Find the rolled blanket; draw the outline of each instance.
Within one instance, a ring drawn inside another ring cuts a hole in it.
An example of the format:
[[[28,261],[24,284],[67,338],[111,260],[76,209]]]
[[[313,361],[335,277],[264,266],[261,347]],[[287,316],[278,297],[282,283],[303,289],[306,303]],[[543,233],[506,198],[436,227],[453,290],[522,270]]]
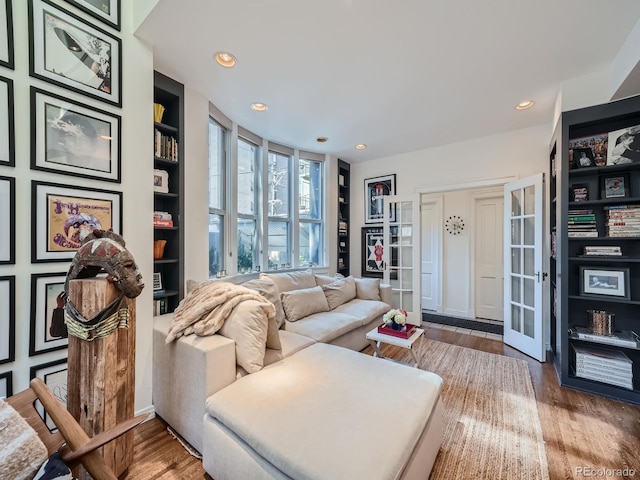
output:
[[[201,284],[191,291],[180,303],[174,313],[174,317],[169,329],[165,342],[169,343],[184,335],[195,334],[201,336],[213,335],[220,329],[235,307],[240,303],[247,300],[253,300],[259,303],[266,315],[268,320],[272,320],[275,315],[275,309],[272,303],[257,292],[241,285],[237,285],[227,282],[211,280]]]

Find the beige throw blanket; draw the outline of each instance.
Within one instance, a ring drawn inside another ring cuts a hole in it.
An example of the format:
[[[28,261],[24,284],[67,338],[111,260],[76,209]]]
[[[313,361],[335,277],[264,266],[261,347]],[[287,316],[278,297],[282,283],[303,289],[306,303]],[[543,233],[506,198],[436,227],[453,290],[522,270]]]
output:
[[[257,292],[241,285],[237,285],[227,282],[210,280],[201,284],[190,292],[180,303],[174,313],[174,318],[170,326],[166,340],[166,344],[184,335],[195,334],[201,336],[213,335],[220,329],[235,307],[240,303],[247,300],[253,300],[259,303],[268,320],[272,320],[275,315],[274,305]]]

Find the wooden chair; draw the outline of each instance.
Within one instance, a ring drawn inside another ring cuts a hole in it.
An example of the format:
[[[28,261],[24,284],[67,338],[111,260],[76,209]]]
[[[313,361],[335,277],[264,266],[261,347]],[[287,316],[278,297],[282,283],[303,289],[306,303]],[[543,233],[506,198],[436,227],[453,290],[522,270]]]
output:
[[[36,432],[46,447],[49,455],[59,450],[63,461],[72,469],[81,464],[95,480],[117,480],[116,476],[96,449],[111,441],[130,430],[147,418],[148,414],[144,414],[130,419],[105,432],[99,434],[90,439],[75,419],[53,394],[42,380],[35,377],[30,383],[30,388],[5,399],[27,422]],[[44,409],[58,429],[56,433],[51,432],[37,410],[35,404],[36,400],[40,401]]]

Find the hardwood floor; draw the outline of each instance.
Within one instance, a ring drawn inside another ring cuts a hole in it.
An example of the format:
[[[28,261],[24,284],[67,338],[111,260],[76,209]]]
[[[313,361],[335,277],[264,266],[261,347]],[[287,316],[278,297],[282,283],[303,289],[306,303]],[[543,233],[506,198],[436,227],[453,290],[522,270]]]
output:
[[[582,478],[590,476],[603,478],[640,476],[640,407],[569,389],[560,387],[552,363],[541,364],[536,361],[498,341],[435,328],[426,328],[425,337],[443,342],[524,360],[528,363],[535,392],[546,448],[550,480]],[[212,479],[202,468],[202,462],[189,454],[167,431],[164,422],[158,417],[135,428],[134,460],[127,473],[121,478],[129,480],[176,479]],[[628,476],[614,470],[626,468],[636,471]],[[372,354],[372,350],[369,346],[363,353]],[[595,471],[603,468],[610,471]]]

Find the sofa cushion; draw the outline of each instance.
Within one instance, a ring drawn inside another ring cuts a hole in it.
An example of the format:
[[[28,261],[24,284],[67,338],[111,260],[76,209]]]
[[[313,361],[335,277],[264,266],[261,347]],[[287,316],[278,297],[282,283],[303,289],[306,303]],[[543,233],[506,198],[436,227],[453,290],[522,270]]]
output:
[[[264,362],[268,325],[267,316],[256,300],[248,300],[240,303],[235,307],[220,329],[220,334],[235,341],[236,363],[250,373],[254,373],[262,369]]]
[[[276,273],[261,273],[259,278],[267,278],[272,280],[277,287],[280,293],[281,293],[293,290],[310,288],[316,286],[315,278],[311,270],[307,270],[305,271],[300,271]]]
[[[279,331],[282,348],[281,350],[274,350],[267,348],[265,354],[264,366],[267,366],[292,355],[301,350],[315,343],[315,341],[308,337],[281,329]]]
[[[254,279],[241,284],[259,293],[274,305],[275,309],[275,316],[268,321],[267,344],[267,348],[275,349],[277,350],[281,348],[280,341],[278,334],[278,329],[284,325],[285,320],[285,316],[281,301],[279,291],[271,279]]]
[[[332,313],[340,313],[352,316],[358,318],[361,322],[362,326],[377,319],[382,325],[382,316],[391,309],[389,305],[381,301],[367,300],[361,300],[357,298],[336,308]]]
[[[280,294],[287,321],[294,322],[300,319],[316,313],[329,311],[329,306],[325,296],[321,287],[315,285],[315,287],[289,291]]]
[[[326,275],[320,274],[314,274],[315,279],[318,286],[321,286],[329,284],[334,282],[337,280],[345,278],[344,276],[338,273],[337,273],[333,276]]]
[[[314,314],[295,322],[288,322],[286,328],[287,331],[308,337],[318,342],[326,343],[362,325],[362,319],[332,310],[334,311]]]
[[[330,309],[332,310],[341,305],[355,298],[356,296],[356,284],[353,277],[349,276],[349,277],[337,280],[329,284],[324,285],[321,287],[325,295]]]
[[[356,288],[356,298],[364,300],[374,300],[381,301],[380,292],[380,284],[381,282],[379,278],[355,278]]]

